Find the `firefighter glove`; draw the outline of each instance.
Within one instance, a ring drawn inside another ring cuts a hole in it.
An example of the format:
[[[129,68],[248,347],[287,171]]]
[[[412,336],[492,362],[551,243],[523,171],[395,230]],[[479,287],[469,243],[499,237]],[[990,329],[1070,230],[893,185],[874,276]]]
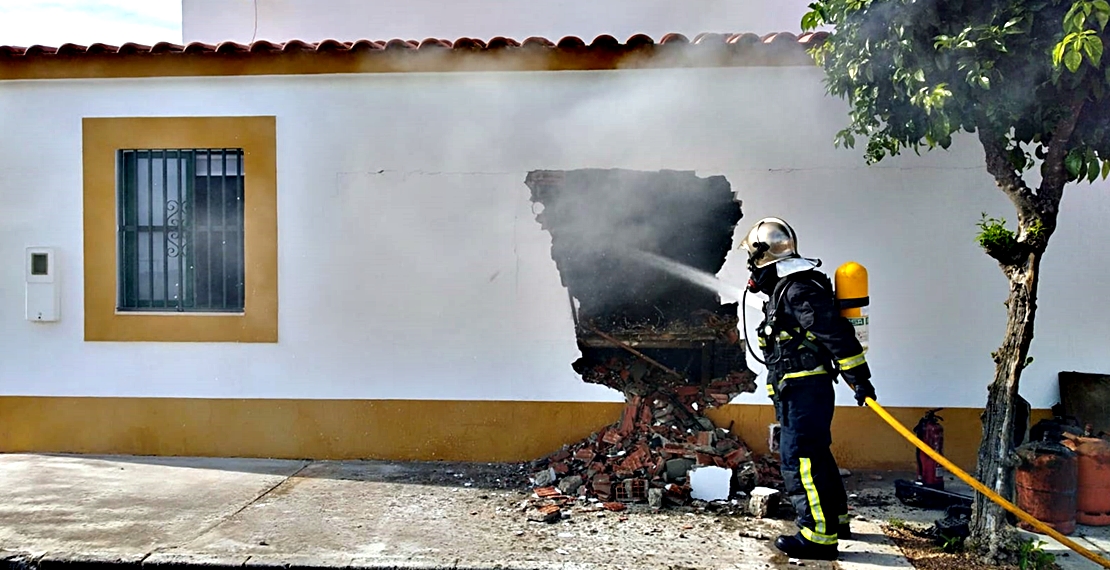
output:
[[[867,398],[877,399],[874,387],[868,379],[860,379],[855,382],[854,388],[856,401],[859,406],[864,406]]]

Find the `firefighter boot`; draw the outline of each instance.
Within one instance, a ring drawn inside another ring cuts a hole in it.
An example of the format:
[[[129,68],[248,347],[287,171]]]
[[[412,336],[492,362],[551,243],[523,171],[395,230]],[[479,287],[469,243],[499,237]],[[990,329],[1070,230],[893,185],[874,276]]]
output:
[[[775,547],[791,558],[815,560],[836,560],[838,556],[837,544],[823,545],[812,542],[797,534],[792,536],[788,535],[779,536],[774,543]]]
[[[853,540],[853,535],[850,528],[849,519],[847,515],[843,515],[839,517],[837,529],[837,536],[838,540]],[[794,522],[799,527],[803,526],[804,522],[800,518],[796,518]]]

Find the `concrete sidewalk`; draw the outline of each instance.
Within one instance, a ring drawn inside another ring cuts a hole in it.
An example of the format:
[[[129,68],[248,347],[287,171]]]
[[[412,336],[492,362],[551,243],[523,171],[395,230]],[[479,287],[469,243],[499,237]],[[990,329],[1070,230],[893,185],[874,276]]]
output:
[[[316,462],[224,459],[66,456],[13,454],[0,456],[0,569],[107,564],[119,566],[240,567],[554,569],[759,569],[788,567],[768,540],[793,526],[782,521],[753,519],[725,513],[669,509],[656,513],[638,507],[616,514],[586,502],[571,510],[571,517],[552,524],[529,521],[526,505],[531,493],[522,488],[522,475],[505,466],[375,462]],[[876,523],[857,521],[853,526],[860,540],[843,542],[840,562],[804,564],[806,568],[910,568]]]

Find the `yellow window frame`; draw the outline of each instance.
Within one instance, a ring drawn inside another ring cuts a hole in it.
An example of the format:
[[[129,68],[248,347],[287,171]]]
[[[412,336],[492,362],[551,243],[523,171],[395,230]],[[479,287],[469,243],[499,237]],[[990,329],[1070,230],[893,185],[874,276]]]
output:
[[[242,117],[130,117],[84,118],[82,122],[83,142],[84,327],[85,341],[228,342],[275,343],[278,337],[276,118],[272,116]],[[118,291],[117,202],[117,154],[120,149],[243,148],[244,160],[244,312],[234,313],[117,312]]]

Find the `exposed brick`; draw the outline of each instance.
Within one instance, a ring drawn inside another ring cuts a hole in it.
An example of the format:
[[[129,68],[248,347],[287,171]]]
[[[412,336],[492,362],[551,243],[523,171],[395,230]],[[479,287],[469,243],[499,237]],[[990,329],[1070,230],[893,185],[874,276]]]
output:
[[[686,446],[681,445],[677,444],[667,444],[663,446],[662,451],[667,454],[678,456],[682,456],[686,454],[687,450]]]
[[[608,430],[605,434],[602,439],[606,443],[615,445],[621,442],[624,437],[621,433],[616,430]]]
[[[596,452],[593,450],[588,448],[584,448],[577,451],[574,455],[575,459],[586,462],[594,461],[593,460],[596,456]]]
[[[562,516],[561,507],[554,505],[549,505],[538,508],[539,512],[545,522],[553,522],[559,520]]]
[[[591,480],[590,485],[596,494],[603,498],[607,498],[612,495],[612,483],[610,477],[607,475],[598,475]]]
[[[557,488],[553,487],[545,487],[534,490],[538,497],[545,498],[551,498],[561,496],[562,494]]]
[[[631,475],[639,466],[634,457],[629,457],[614,467],[614,474],[622,477]]]
[[[738,444],[731,440],[727,439],[719,439],[714,445],[715,449],[719,452],[723,453],[727,453],[738,447]]]
[[[634,426],[636,418],[641,408],[642,400],[641,396],[632,396],[626,404],[622,412],[622,418],[620,424],[620,430],[626,434],[630,433]]]
[[[617,502],[605,502],[601,505],[609,511],[618,512],[624,511],[627,507],[623,503]]]
[[[731,468],[735,468],[743,462],[748,460],[748,453],[743,449],[737,449],[731,452],[730,452],[724,457],[726,465]]]
[[[633,501],[642,502],[647,500],[647,490],[648,488],[647,481],[643,479],[632,479],[625,481],[625,483],[629,491],[630,498],[631,497]]]
[[[723,406],[729,403],[732,398],[727,394],[711,394],[710,396],[719,406]]]

